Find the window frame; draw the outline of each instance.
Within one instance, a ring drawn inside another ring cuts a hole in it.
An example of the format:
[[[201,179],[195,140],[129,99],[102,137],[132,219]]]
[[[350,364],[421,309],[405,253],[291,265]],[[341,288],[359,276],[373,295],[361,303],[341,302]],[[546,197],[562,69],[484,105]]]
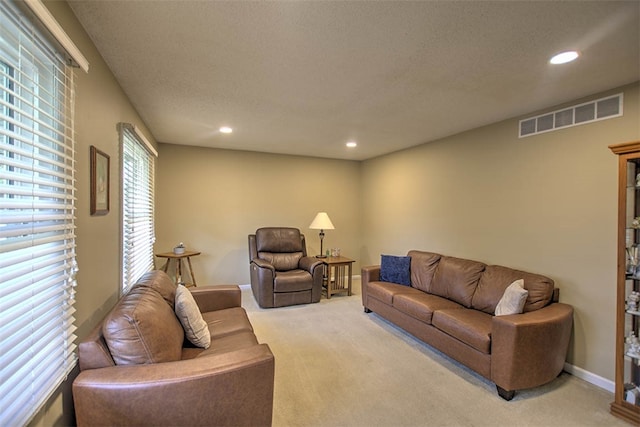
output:
[[[141,276],[154,268],[154,257],[153,246],[155,242],[155,162],[158,153],[144,137],[136,126],[128,123],[119,123],[118,128],[120,136],[120,156],[121,184],[120,188],[121,200],[120,208],[121,228],[121,294],[126,294]],[[143,173],[137,174],[142,167]],[[135,164],[130,162],[141,162]]]

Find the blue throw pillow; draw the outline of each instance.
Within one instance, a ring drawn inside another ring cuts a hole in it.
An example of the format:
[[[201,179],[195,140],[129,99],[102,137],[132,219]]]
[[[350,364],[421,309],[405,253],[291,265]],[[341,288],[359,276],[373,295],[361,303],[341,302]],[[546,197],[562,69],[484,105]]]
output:
[[[380,279],[381,281],[394,283],[409,286],[411,285],[410,272],[410,265],[411,257],[407,256],[401,256],[381,255],[381,260]]]

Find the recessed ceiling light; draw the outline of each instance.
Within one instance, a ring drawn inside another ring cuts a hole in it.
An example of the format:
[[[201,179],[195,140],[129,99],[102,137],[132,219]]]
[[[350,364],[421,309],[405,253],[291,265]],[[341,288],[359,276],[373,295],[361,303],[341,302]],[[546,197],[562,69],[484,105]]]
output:
[[[353,148],[357,146],[357,143],[353,141],[350,141],[346,143],[346,146],[350,148]]]
[[[562,52],[555,55],[551,58],[549,62],[552,64],[562,64],[570,62],[578,58],[580,54],[576,51],[565,51],[567,52]]]
[[[233,128],[224,126],[219,128],[219,131],[222,133],[228,134],[233,132]]]

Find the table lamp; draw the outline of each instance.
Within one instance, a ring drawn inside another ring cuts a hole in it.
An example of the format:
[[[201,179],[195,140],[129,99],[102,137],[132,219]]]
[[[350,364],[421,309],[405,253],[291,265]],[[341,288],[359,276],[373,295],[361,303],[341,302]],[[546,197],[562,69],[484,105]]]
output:
[[[315,217],[309,227],[311,229],[320,230],[319,236],[320,238],[320,255],[315,256],[318,258],[325,258],[326,256],[323,252],[323,246],[324,230],[334,229],[334,226],[326,212],[319,212]]]

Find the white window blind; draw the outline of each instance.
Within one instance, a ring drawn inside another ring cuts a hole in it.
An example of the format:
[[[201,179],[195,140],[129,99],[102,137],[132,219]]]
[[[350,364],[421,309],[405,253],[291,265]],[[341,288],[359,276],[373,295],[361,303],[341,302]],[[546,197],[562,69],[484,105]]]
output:
[[[133,125],[120,122],[119,127],[121,136],[122,204],[122,283],[122,293],[126,292],[143,274],[153,269],[154,264],[153,245],[155,241],[154,222],[154,200],[155,152],[151,153]]]
[[[10,2],[2,1],[0,5],[0,357],[0,425],[25,425],[32,418],[75,366],[74,303],[76,265],[74,212],[75,198],[73,120],[73,72],[66,66],[62,55],[42,36],[34,25]]]

